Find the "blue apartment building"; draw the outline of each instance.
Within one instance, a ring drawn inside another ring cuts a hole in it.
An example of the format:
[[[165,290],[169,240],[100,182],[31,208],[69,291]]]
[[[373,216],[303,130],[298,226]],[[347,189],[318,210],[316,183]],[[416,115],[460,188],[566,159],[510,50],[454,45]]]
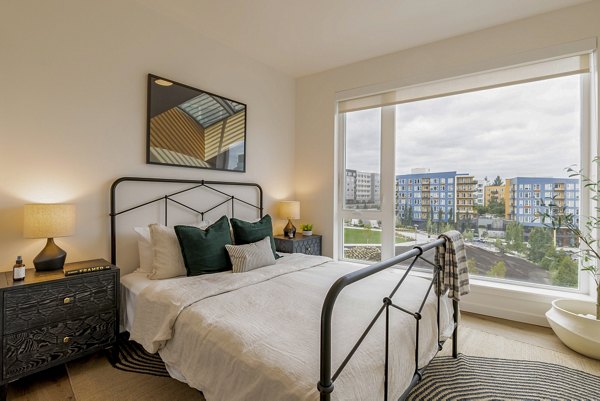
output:
[[[519,223],[526,227],[544,227],[539,214],[544,212],[544,204],[548,204],[553,203],[559,207],[565,207],[565,213],[574,215],[576,224],[579,222],[579,200],[580,184],[578,179],[545,177],[546,178],[534,177],[515,177],[510,180],[510,204],[506,205],[509,210],[510,219]]]
[[[431,173],[429,172],[418,173],[420,172],[396,176],[396,213],[399,218],[404,219],[412,212],[412,222],[423,222],[428,220],[446,222],[450,220],[454,220],[455,212],[455,180],[457,175],[456,171]]]

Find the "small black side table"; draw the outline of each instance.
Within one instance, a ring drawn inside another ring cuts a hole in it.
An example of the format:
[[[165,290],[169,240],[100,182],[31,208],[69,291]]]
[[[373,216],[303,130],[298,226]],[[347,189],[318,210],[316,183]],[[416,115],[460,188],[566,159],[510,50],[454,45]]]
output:
[[[300,235],[296,235],[296,237],[290,239],[284,236],[274,236],[274,238],[277,252],[294,253],[302,253],[312,255],[321,255],[322,250],[321,247],[322,235],[316,235],[306,236]]]

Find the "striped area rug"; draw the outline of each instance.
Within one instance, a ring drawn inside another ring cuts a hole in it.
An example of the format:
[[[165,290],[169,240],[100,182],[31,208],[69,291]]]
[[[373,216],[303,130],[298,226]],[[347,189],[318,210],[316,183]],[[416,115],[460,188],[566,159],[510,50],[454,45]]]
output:
[[[511,400],[534,401],[550,400],[589,401],[600,400],[600,377],[577,370],[554,364],[531,361],[500,359],[470,356],[459,354],[457,359],[447,356],[438,356],[429,365],[422,380],[409,395],[408,400],[416,401]],[[119,342],[119,361],[111,360],[112,367],[120,370],[157,376],[169,376],[159,354],[148,354],[142,346],[122,338]]]
[[[156,376],[169,377],[169,375],[162,360],[158,354],[150,354],[139,344],[133,341],[129,341],[124,338],[118,338],[118,359],[109,358],[110,363],[114,368],[125,371],[130,372],[146,374]]]
[[[415,387],[407,400],[527,400],[552,400],[587,401],[600,400],[600,377],[577,370],[553,364],[531,361],[489,358],[470,356],[460,354],[456,359],[447,356],[435,358],[428,367],[421,382]]]

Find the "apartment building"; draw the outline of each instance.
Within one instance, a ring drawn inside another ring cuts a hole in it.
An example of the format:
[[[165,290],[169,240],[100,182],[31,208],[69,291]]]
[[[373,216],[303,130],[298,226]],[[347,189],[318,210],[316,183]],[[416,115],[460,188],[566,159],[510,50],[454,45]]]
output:
[[[485,188],[486,184],[480,180],[476,180],[478,181],[476,187],[475,198],[475,202],[477,206],[484,206],[485,204]]]
[[[456,179],[456,220],[458,221],[473,218],[477,216],[476,207],[476,201],[477,181],[474,176],[466,174],[457,174]]]
[[[355,170],[351,169],[346,169],[345,176],[345,196],[346,204],[378,204],[380,200],[380,174]]]
[[[396,176],[396,200],[397,216],[400,218],[407,218],[407,214],[411,214],[412,221],[417,222],[423,222],[428,220],[445,222],[455,220],[455,182],[457,175],[455,171],[431,173],[427,170],[415,170],[410,174]]]
[[[579,200],[580,184],[578,179],[546,177],[514,177],[509,182],[510,192],[508,206],[510,219],[518,222],[526,227],[540,227],[544,225],[539,216],[545,209],[545,205],[552,203],[561,208],[565,208],[565,213],[574,215],[577,223],[579,219]]]
[[[505,218],[509,220],[511,211],[510,204],[510,197],[511,179],[506,179],[503,185],[486,185],[485,190],[484,205],[489,206],[492,201],[498,202],[503,201],[504,205],[505,214]]]

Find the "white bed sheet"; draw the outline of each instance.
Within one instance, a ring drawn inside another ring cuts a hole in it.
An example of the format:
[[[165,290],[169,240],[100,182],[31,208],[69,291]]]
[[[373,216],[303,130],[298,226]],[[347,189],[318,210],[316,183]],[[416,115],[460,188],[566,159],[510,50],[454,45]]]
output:
[[[183,278],[169,280],[187,280],[176,284],[164,281],[144,284],[144,279],[129,279],[132,293],[139,290],[133,299],[142,307],[132,330],[132,339],[142,343],[150,351],[159,350],[172,376],[202,390],[208,400],[237,400],[258,399],[281,400],[307,400],[319,398],[315,389],[318,378],[318,335],[320,308],[325,293],[336,277],[357,268],[345,263],[328,262],[325,267],[289,266],[296,273],[280,275],[280,267],[274,266],[257,270],[253,275],[271,275],[258,281],[249,274],[231,276],[221,273],[191,280]],[[362,355],[348,366],[349,375],[340,376],[333,400],[370,400],[381,388],[381,340],[374,341],[371,334],[356,356]],[[347,304],[337,304],[334,316],[334,337],[338,347],[347,351],[370,318],[359,312],[363,308],[362,301],[356,304],[351,293],[342,294]],[[414,319],[410,318],[393,329],[400,335],[391,346],[397,359],[391,368],[392,377],[398,378],[393,395],[397,398],[414,371],[414,330],[403,325],[414,326]],[[435,309],[435,297],[430,296],[426,306],[428,318],[422,321],[423,330],[419,366],[426,364],[435,353],[435,331],[431,314]],[[361,284],[356,284],[358,291],[371,293],[370,310],[381,302],[376,283],[380,279],[373,277]],[[451,303],[444,297],[441,316],[442,336],[447,337],[451,332]],[[401,304],[414,308],[421,302],[416,298],[401,290]],[[427,281],[410,277],[405,288],[426,290]],[[278,319],[273,327],[264,311],[272,307],[275,302],[276,308],[271,311]],[[347,325],[340,316],[349,314],[361,322],[357,325]],[[291,288],[310,287],[311,291],[299,298]],[[366,374],[370,385],[356,387],[358,376]],[[207,296],[200,303],[189,297],[196,291]],[[334,356],[333,366],[339,365],[341,354],[339,349]],[[173,306],[178,304],[179,312],[173,314]],[[285,257],[276,264],[288,264]],[[400,277],[400,271],[386,273]],[[377,327],[377,336],[381,337],[381,327]],[[288,297],[293,303],[281,302]],[[295,264],[301,264],[305,261],[298,259]],[[241,395],[236,389],[245,389]],[[239,286],[238,280],[246,281]]]
[[[120,278],[121,286],[121,331],[125,330],[131,332],[133,322],[135,318],[135,310],[136,300],[140,293],[147,287],[156,282],[156,280],[149,279],[146,272],[142,272],[137,270],[125,275]],[[160,281],[173,281],[185,279],[187,277],[179,277],[175,278]]]
[[[147,278],[147,273],[135,271],[125,275],[120,278],[121,288],[121,305],[120,309],[121,318],[120,323],[121,331],[125,330],[130,332],[131,330],[135,314],[135,302],[137,297],[142,290],[151,284],[151,280]]]

